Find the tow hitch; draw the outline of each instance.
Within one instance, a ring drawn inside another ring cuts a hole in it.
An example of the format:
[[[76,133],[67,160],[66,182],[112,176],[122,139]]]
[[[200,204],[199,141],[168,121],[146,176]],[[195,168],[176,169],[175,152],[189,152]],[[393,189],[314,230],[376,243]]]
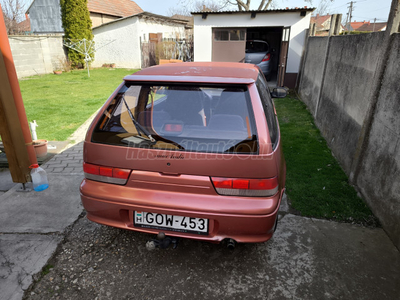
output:
[[[176,249],[178,244],[179,238],[167,237],[166,238],[165,233],[161,232],[157,235],[157,239],[152,239],[146,242],[146,249],[150,251],[156,249],[156,248],[165,249],[167,248],[172,244],[173,249]]]

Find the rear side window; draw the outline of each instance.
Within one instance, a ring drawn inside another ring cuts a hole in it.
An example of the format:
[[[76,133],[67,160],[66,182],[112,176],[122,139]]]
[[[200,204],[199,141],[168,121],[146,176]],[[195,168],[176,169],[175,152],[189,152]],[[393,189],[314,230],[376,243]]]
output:
[[[274,150],[278,144],[279,134],[277,120],[274,107],[273,102],[271,98],[268,86],[263,76],[260,74],[256,83],[257,88],[262,102],[269,130],[270,137],[272,145]]]
[[[92,137],[93,142],[142,148],[177,150],[217,153],[258,153],[258,145],[254,119],[247,87],[164,85],[157,86],[144,84],[138,85],[127,83],[120,90],[104,112],[95,128]]]
[[[246,53],[250,53],[267,52],[269,49],[269,47],[267,43],[265,42],[247,41],[246,44]]]

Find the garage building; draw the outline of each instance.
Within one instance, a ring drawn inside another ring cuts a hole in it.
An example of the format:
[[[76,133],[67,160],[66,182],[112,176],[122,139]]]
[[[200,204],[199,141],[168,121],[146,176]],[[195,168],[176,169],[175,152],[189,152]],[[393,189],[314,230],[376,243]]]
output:
[[[192,12],[194,19],[194,61],[210,61],[245,62],[246,40],[260,40],[268,42],[271,52],[272,74],[271,81],[275,81],[278,86],[286,86],[290,88],[295,87],[300,67],[301,60],[312,13],[314,8],[306,8],[280,9],[261,11],[232,11],[210,12]]]

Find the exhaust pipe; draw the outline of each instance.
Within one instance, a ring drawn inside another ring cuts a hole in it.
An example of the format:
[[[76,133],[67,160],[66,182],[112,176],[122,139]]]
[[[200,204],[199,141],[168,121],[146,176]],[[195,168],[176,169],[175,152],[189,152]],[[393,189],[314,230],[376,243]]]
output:
[[[236,241],[232,239],[228,239],[227,244],[227,248],[230,250],[234,250],[236,245]]]

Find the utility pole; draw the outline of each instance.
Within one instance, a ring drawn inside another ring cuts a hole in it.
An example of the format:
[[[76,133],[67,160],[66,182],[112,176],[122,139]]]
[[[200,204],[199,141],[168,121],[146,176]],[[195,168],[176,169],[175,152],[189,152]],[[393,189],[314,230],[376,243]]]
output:
[[[376,18],[374,18],[373,31],[374,32],[375,32],[375,28]]]
[[[349,14],[347,11],[346,18],[345,27],[349,32],[350,28],[349,15]],[[346,34],[346,31],[343,33]]]
[[[352,2],[348,3],[349,5],[349,31],[352,31],[351,25],[352,17],[352,13],[354,9],[353,4],[357,2],[354,1],[350,1]]]

